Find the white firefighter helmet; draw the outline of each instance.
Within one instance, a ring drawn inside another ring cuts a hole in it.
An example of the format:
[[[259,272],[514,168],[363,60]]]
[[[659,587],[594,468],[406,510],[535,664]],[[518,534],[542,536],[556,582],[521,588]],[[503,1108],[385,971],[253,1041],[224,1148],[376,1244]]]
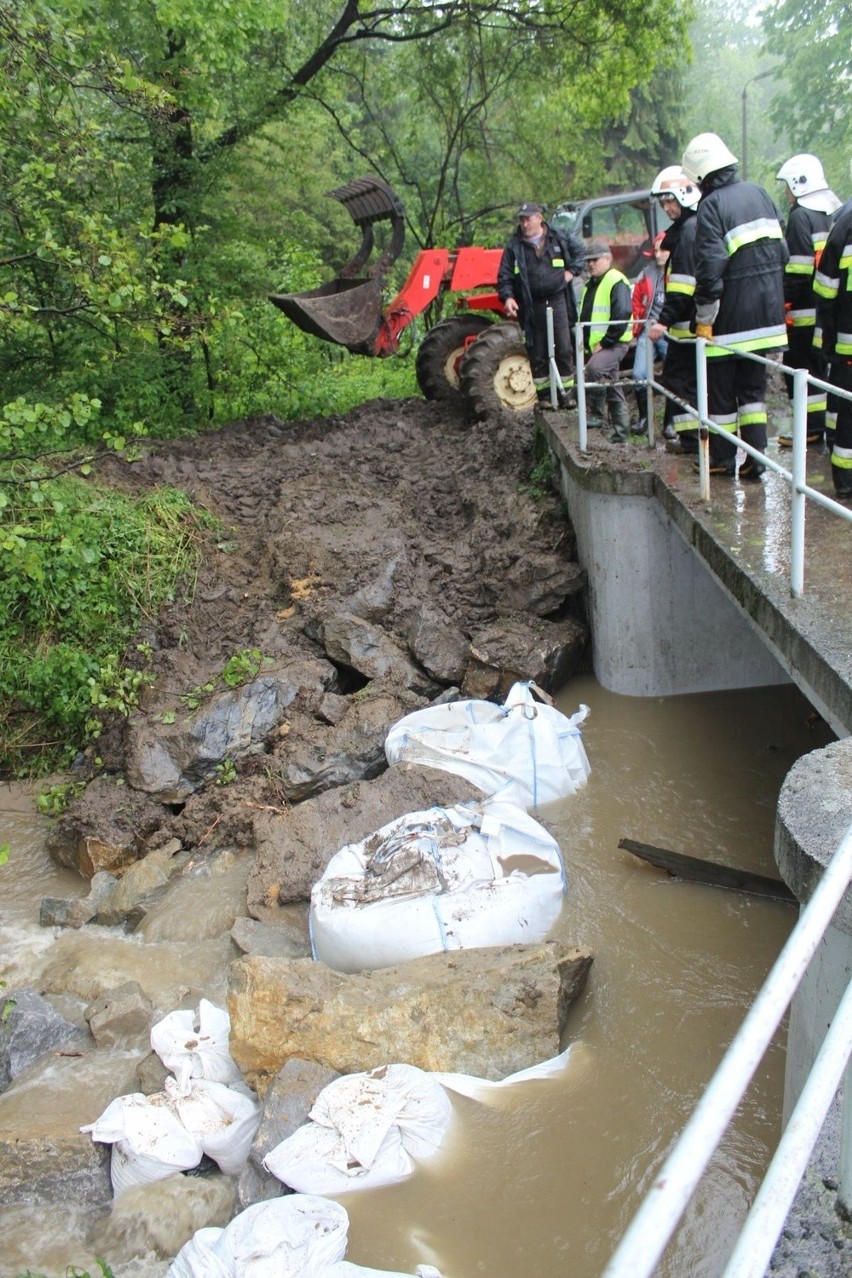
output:
[[[793,156],[782,165],[777,174],[777,180],[785,182],[795,200],[810,210],[819,211],[830,214],[836,211],[841,202],[828,185],[821,162],[812,154],[804,153]]]
[[[709,174],[737,163],[737,159],[718,135],[709,132],[697,135],[689,142],[683,154],[682,163],[683,170],[692,181],[702,183]]]
[[[660,171],[655,177],[651,187],[651,194],[659,198],[665,195],[673,195],[683,208],[695,208],[701,197],[701,192],[686,175],[680,165],[670,165]]]

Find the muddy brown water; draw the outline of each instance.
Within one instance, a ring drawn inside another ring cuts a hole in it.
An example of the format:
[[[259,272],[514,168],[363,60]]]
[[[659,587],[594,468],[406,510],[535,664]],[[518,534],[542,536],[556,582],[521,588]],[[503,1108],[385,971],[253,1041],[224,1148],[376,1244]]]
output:
[[[596,1278],[673,1140],[682,1128],[796,919],[793,907],[672,879],[617,848],[624,836],[767,874],[776,874],[772,856],[775,803],[782,779],[796,758],[832,738],[793,687],[659,699],[628,698],[607,693],[589,676],[572,679],[557,702],[569,714],[583,701],[593,710],[582,732],[593,770],[586,790],[537,814],[560,840],[570,889],[557,933],[596,953],[588,989],[568,1020],[572,1050],[561,1077],[511,1088],[486,1105],[458,1098],[452,1140],[436,1162],[402,1185],[340,1197],[351,1217],[349,1261],[413,1273],[416,1264],[431,1261],[448,1278],[544,1278]],[[40,897],[84,890],[78,879],[53,867],[43,850],[43,826],[19,791],[7,789],[0,798],[13,851],[10,865],[0,868],[2,971],[8,983],[36,983],[52,963],[114,969],[120,980],[137,970],[165,1001],[183,978],[221,1003],[224,943],[216,931],[229,908],[238,909],[244,865],[228,863],[190,913],[176,897],[150,925],[150,936],[125,938],[100,927],[58,937],[36,926]],[[0,1274],[63,1273],[66,1264],[89,1265],[101,1253],[124,1278],[158,1278],[190,1223],[189,1209],[154,1186],[133,1219],[98,1225],[100,1245],[86,1240],[93,1223],[83,1205],[0,1211],[3,1245]],[[771,1048],[660,1271],[667,1278],[709,1278],[720,1273],[778,1135],[783,1079],[783,1038]],[[145,1216],[163,1220],[161,1254],[137,1254]]]

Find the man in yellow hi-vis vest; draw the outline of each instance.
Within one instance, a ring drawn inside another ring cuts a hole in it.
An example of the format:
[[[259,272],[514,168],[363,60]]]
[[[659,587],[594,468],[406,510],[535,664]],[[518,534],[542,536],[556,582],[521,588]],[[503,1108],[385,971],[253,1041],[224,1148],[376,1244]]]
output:
[[[599,384],[587,388],[588,427],[605,428],[605,407],[608,402],[612,427],[611,442],[623,443],[629,440],[629,411],[623,388],[612,384],[617,377],[632,338],[632,304],[631,289],[627,278],[613,266],[612,255],[608,243],[595,240],[590,243],[584,254],[590,276],[582,292],[580,304],[580,320],[584,324],[583,337],[586,356],[585,371],[587,382]]]

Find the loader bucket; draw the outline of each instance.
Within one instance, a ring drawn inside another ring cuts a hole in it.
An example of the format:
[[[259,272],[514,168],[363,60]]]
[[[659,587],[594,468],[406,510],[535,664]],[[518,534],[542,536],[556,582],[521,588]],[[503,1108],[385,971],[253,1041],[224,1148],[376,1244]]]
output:
[[[374,342],[381,326],[382,298],[382,282],[377,279],[347,279],[339,277],[316,289],[296,294],[272,294],[269,299],[279,308],[302,330],[314,336],[343,346],[356,354],[371,354]]]
[[[380,179],[368,176],[326,193],[343,204],[362,233],[360,248],[334,279],[318,288],[295,294],[274,294],[269,297],[298,327],[312,335],[343,346],[355,354],[375,354],[374,344],[382,324],[382,293],[385,274],[401,252],[404,239],[404,211],[400,200],[389,186]],[[392,232],[390,245],[373,267],[364,271],[374,247],[373,224],[382,220],[392,221]]]

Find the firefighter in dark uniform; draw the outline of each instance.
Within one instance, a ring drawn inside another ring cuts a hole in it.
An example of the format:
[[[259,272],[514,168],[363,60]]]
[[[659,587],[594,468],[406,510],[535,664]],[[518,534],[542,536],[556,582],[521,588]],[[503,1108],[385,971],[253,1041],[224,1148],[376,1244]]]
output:
[[[767,365],[739,357],[738,352],[753,352],[764,356],[787,345],[782,272],[789,256],[774,203],[762,186],[739,180],[736,159],[719,136],[706,132],[692,139],[683,154],[682,169],[703,192],[696,216],[695,265],[696,334],[707,338],[709,417],[761,452],[765,452],[767,433],[766,391]],[[711,475],[735,476],[737,445],[713,432],[710,437]],[[748,456],[738,472],[741,479],[759,480],[766,466]],[[726,343],[726,347],[713,345],[713,336]]]
[[[670,252],[666,270],[665,301],[657,323],[650,327],[651,340],[667,333],[678,340],[669,341],[663,366],[662,383],[678,398],[694,406],[696,402],[696,373],[693,337],[695,279],[694,268],[696,220],[695,211],[700,198],[699,188],[687,178],[678,164],[662,169],[654,179],[651,192],[660,202],[671,223],[662,242],[662,247]],[[673,442],[675,452],[697,454],[696,419],[683,408],[666,398],[663,433],[665,440]]]
[[[583,268],[583,244],[573,236],[550,227],[544,219],[542,206],[526,201],[518,210],[518,227],[505,247],[498,272],[497,287],[507,318],[517,320],[523,330],[539,400],[549,399],[549,359],[547,345],[546,309],[549,304],[553,313],[554,351],[557,368],[564,383],[572,373],[572,327],[576,323],[577,309],[572,280],[581,276]]]
[[[824,354],[819,344],[814,341],[816,322],[816,297],[813,290],[814,275],[827,239],[832,216],[840,206],[840,200],[828,186],[821,162],[812,154],[799,154],[790,158],[778,171],[777,180],[785,182],[790,211],[785,233],[790,258],[785,268],[784,288],[788,330],[788,348],[784,356],[785,366],[803,369],[825,381],[827,372]],[[809,447],[822,447],[825,437],[826,415],[826,392],[809,386],[807,414],[807,443]],[[778,437],[779,446],[792,447],[792,435],[783,434]],[[793,379],[785,378],[789,398],[793,398]]]
[[[841,207],[834,220],[814,278],[814,289],[817,299],[817,342],[821,341],[823,353],[830,367],[828,381],[839,389],[852,393],[852,249],[852,199]],[[852,402],[835,396],[837,415],[831,455],[832,478],[838,498],[852,499]]]

